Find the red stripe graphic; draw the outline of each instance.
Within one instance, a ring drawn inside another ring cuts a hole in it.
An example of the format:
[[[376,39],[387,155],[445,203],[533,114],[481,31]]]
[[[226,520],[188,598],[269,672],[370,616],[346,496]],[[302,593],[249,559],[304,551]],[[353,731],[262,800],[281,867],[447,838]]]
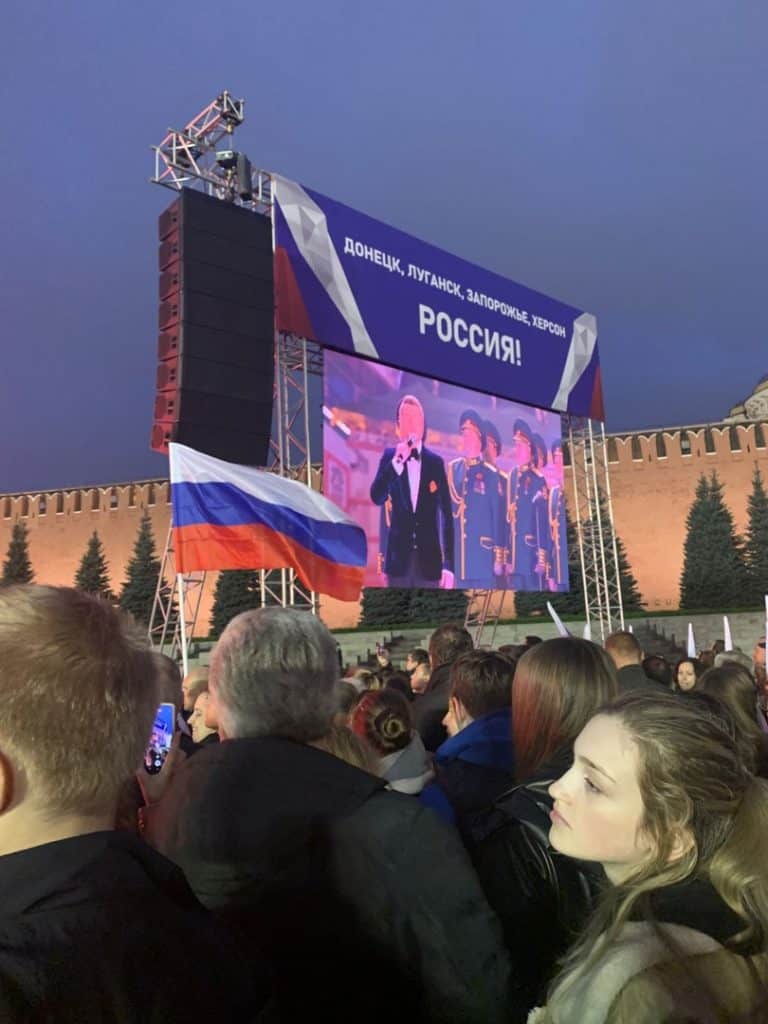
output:
[[[178,571],[183,573],[208,570],[241,569],[277,569],[291,566],[312,590],[347,601],[358,600],[362,586],[364,568],[341,565],[314,554],[291,539],[262,525],[220,526],[197,524],[174,529],[174,548]]]

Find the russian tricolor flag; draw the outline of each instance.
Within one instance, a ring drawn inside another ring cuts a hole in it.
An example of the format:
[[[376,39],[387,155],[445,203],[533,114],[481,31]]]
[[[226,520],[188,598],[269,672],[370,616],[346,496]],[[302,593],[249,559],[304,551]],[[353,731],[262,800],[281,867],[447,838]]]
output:
[[[367,543],[364,531],[329,500],[306,485],[269,472],[229,463],[177,443],[169,444],[174,552],[179,573],[205,570],[293,568],[310,589],[344,600],[356,600],[360,594],[367,557]]]

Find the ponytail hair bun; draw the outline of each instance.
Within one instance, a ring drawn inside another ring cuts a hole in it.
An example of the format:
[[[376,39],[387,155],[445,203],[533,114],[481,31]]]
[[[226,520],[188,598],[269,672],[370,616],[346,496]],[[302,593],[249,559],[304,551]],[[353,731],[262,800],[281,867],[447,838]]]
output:
[[[355,709],[351,725],[354,732],[367,741],[379,756],[383,757],[404,749],[410,743],[412,727],[409,706],[405,697],[395,690],[385,689],[365,693]]]

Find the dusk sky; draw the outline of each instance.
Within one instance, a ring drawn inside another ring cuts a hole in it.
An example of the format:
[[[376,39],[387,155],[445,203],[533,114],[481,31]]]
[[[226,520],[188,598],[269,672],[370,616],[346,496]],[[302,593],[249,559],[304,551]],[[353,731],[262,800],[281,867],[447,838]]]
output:
[[[156,221],[173,194],[147,182],[154,168],[151,147],[171,125],[180,128],[224,88],[246,100],[246,120],[235,139],[256,165],[274,170],[487,268],[597,315],[608,430],[718,421],[768,372],[767,190],[768,6],[764,2],[565,0],[317,2],[187,4],[82,0],[5,0],[0,40],[1,166],[0,322],[2,331],[0,493],[165,476],[168,462],[148,449],[154,391],[157,308]]]

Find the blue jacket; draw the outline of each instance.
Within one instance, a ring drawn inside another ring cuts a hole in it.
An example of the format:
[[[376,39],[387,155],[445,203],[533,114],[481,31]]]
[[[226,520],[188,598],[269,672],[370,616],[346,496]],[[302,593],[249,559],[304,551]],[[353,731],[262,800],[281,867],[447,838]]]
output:
[[[485,808],[514,783],[514,758],[511,728],[511,708],[504,708],[475,720],[457,734],[444,742],[435,752],[434,761],[436,779],[421,791],[419,799],[451,824],[458,824],[460,819]]]

